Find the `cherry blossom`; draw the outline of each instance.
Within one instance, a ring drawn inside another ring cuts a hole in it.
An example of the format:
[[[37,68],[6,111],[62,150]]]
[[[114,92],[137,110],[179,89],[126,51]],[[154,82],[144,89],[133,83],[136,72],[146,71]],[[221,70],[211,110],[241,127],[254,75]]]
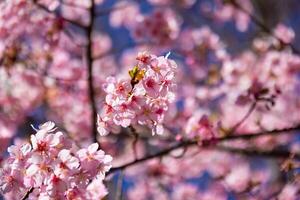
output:
[[[89,199],[94,199],[94,195],[104,197],[107,193],[105,187],[102,182],[105,177],[106,172],[108,172],[111,166],[112,157],[101,150],[98,150],[99,147],[97,143],[91,144],[87,149],[83,148],[79,150],[74,143],[65,142],[64,140],[70,140],[62,132],[56,131],[55,124],[49,121],[39,126],[36,134],[31,136],[31,143],[25,143],[20,146],[12,146],[8,148],[10,156],[4,164],[4,168],[1,171],[1,193],[6,193],[12,191],[20,191],[15,195],[22,196],[22,192],[33,188],[33,192],[29,196],[30,199],[51,198],[55,197],[62,198],[70,196],[70,190],[75,190],[79,185],[82,193],[82,198]],[[96,184],[101,189],[94,189]]]
[[[98,130],[101,135],[107,135],[114,124],[125,128],[131,125],[139,124],[148,126],[152,130],[152,134],[163,134],[163,124],[164,114],[167,110],[170,103],[174,101],[174,93],[176,86],[174,80],[176,72],[176,63],[163,56],[158,57],[154,55],[144,53],[138,55],[137,59],[139,62],[131,71],[130,69],[127,79],[123,79],[117,80],[112,77],[108,77],[105,84],[103,85],[105,93],[107,93],[104,106],[105,108],[98,118]]]
[[[232,0],[148,0],[144,1],[74,0],[12,0],[0,2],[0,186],[1,199],[17,200],[24,199],[80,199],[84,200],[107,199],[190,199],[213,200],[240,199],[299,199],[299,118],[300,54],[298,37],[297,14],[300,8],[296,1],[270,3],[269,1]]]

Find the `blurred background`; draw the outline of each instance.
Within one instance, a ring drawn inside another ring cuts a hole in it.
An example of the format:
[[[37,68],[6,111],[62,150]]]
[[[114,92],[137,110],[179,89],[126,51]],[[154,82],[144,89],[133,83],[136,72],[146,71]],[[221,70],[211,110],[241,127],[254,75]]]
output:
[[[298,33],[300,28],[300,3],[296,0],[124,0],[95,0],[93,5],[90,1],[72,0],[1,0],[0,5],[0,141],[1,163],[7,156],[6,148],[10,145],[28,141],[30,135],[36,132],[32,129],[47,121],[53,121],[77,143],[84,147],[97,140],[105,151],[114,157],[113,166],[119,166],[135,159],[135,153],[140,158],[160,151],[184,139],[196,139],[190,127],[205,114],[218,132],[216,136],[224,136],[233,127],[239,133],[259,133],[265,130],[282,129],[300,124],[299,100],[300,40]],[[114,173],[106,181],[109,193],[106,199],[231,199],[270,199],[295,200],[299,199],[299,130],[294,134],[280,134],[276,136],[267,136],[246,140],[226,141],[217,147],[202,148],[194,146],[180,151],[169,157],[154,159]],[[103,109],[106,94],[102,86],[110,75],[120,78],[128,76],[128,71],[136,65],[138,52],[145,51],[164,57],[170,51],[169,58],[174,59],[178,65],[176,99],[169,107],[164,119],[165,135],[153,138],[148,127],[138,126],[134,127],[139,137],[135,137],[130,128],[121,128],[116,132],[102,138],[97,134],[96,117]],[[91,15],[92,4],[94,9]]]

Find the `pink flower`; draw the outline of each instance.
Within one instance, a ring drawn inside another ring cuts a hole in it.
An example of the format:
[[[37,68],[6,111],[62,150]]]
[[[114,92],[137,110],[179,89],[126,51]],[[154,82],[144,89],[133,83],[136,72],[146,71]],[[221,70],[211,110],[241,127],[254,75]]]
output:
[[[138,39],[144,39],[158,43],[161,45],[165,45],[170,43],[176,39],[178,37],[180,25],[181,25],[181,21],[175,14],[171,9],[166,9],[164,10],[156,10],[152,13],[150,15],[144,16],[140,16],[136,17],[136,23],[133,29],[133,36]]]
[[[152,134],[162,134],[164,117],[169,105],[175,100],[175,90],[176,86],[175,82],[175,78],[177,66],[175,62],[167,58],[167,57],[151,55],[145,52],[143,52],[138,54],[137,59],[139,62],[133,69],[129,71],[128,79],[123,79],[117,80],[116,78],[108,77],[103,87],[106,94],[106,101],[101,113],[98,118],[98,132],[102,135],[106,135],[111,131],[113,125],[120,126],[125,128],[131,125],[139,124],[148,126],[151,130]]]
[[[202,116],[198,113],[197,113],[189,119],[186,126],[186,129],[185,129],[188,136],[192,138],[197,138],[202,140],[209,139],[215,137],[215,132],[214,134],[213,126],[209,120],[207,115],[202,115]]]
[[[34,150],[41,153],[47,153],[47,152],[50,148],[55,146],[59,144],[60,142],[60,134],[47,134],[55,131],[55,124],[52,122],[48,122],[39,126],[39,130],[38,130],[36,135],[31,135],[31,141],[33,149]]]
[[[136,58],[136,60],[140,61],[144,64],[149,64],[149,63],[151,59],[151,55],[150,55],[146,52],[139,52]]]
[[[155,124],[153,129],[152,127],[152,135],[156,135],[157,134],[158,135],[162,135],[164,132],[164,128],[162,124],[156,124]]]
[[[120,127],[115,124],[111,121],[108,121],[110,120],[106,118],[107,122],[98,115],[97,125],[97,129],[98,133],[102,136],[104,136],[110,133],[110,132],[117,133],[120,131]]]
[[[31,136],[31,145],[27,143],[17,146],[12,146],[8,148],[10,156],[4,164],[4,168],[0,172],[0,189],[1,193],[6,193],[12,191],[28,191],[31,187],[33,190],[28,199],[48,199],[57,198],[62,199],[66,198],[73,199],[79,197],[82,199],[88,199],[88,196],[96,194],[88,193],[95,189],[88,185],[93,179],[98,179],[99,193],[100,196],[106,194],[104,186],[100,184],[111,167],[112,157],[101,150],[98,150],[98,143],[94,143],[86,149],[82,149],[73,154],[72,151],[77,148],[74,142],[66,139],[62,132],[55,132],[54,123],[49,122],[40,126],[36,134]]]
[[[0,170],[0,178],[1,176],[0,183],[0,191],[4,193],[10,192],[13,188],[22,187],[24,187],[23,183],[23,179],[22,172],[18,170],[14,170],[10,168],[7,168],[10,166],[5,166],[1,169]]]
[[[114,114],[113,118],[113,122],[117,125],[119,125],[125,128],[129,126],[130,125],[132,120],[134,119],[135,115],[134,111],[131,110],[127,104],[128,103],[123,103],[115,107],[116,108],[116,112]]]
[[[110,23],[113,27],[117,27],[124,26],[128,28],[132,28],[136,23],[136,19],[141,15],[140,13],[139,6],[137,3],[133,2],[124,2],[120,1],[122,2],[118,2],[115,4],[115,8],[122,7],[124,8],[122,9],[117,9],[113,12],[111,14],[109,19]]]
[[[87,199],[91,200],[96,199],[103,199],[108,193],[108,192],[103,183],[101,179],[97,179],[97,178],[91,182],[87,188],[87,195],[86,193]]]
[[[278,194],[278,199],[281,200],[295,200],[299,198],[299,194],[297,195],[298,192],[300,188],[299,189],[299,185],[295,184],[286,184],[279,195]]]
[[[148,0],[148,2],[154,5],[170,5],[171,3],[175,3],[179,5],[180,6],[185,7],[183,8],[188,8],[195,4],[196,0],[183,0],[174,2],[170,0]]]
[[[278,24],[275,29],[274,32],[275,36],[281,39],[285,44],[289,44],[290,43],[294,40],[295,36],[295,32],[290,28],[282,24]]]
[[[249,185],[251,176],[249,167],[246,165],[236,165],[226,177],[225,180],[225,184],[232,190],[237,192],[241,192],[245,190],[246,190]]]
[[[60,198],[64,198],[64,194],[68,187],[67,188],[67,183],[65,182],[57,176],[53,174],[51,174],[51,176],[45,182],[47,194],[51,197]]]
[[[80,165],[79,160],[79,159],[71,155],[71,151],[66,149],[64,149],[60,151],[58,155],[58,159],[55,161],[57,162],[56,165],[54,169],[54,174],[60,178],[64,179],[65,178],[69,177],[73,174],[77,172]]]
[[[144,79],[143,80],[143,85],[146,91],[146,94],[150,96],[155,98],[156,97],[159,95],[159,91],[160,87],[156,80],[155,81],[152,77],[148,77]]]
[[[152,119],[155,119],[156,118],[154,114],[153,116],[153,111],[152,111],[150,106],[149,105],[145,105],[143,106],[137,111],[136,115],[136,119],[138,123],[144,125],[149,124],[153,125],[153,123]]]
[[[54,132],[56,130],[55,125],[55,123],[50,121],[47,122],[39,126],[40,132],[42,130],[48,132]]]
[[[177,200],[193,200],[200,199],[200,195],[199,195],[197,187],[195,185],[187,184],[179,184],[181,185],[176,185],[176,186],[172,195],[172,199]]]
[[[253,7],[250,0],[237,0],[237,2],[247,13],[244,12],[237,8],[229,2],[226,3],[220,0],[215,0],[214,3],[215,4],[213,7],[206,4],[203,5],[202,8],[205,13],[209,15],[211,15],[218,21],[225,22],[230,20],[234,20],[236,24],[237,29],[242,32],[244,32],[248,29],[250,22],[251,21],[248,13],[252,13],[253,11]]]
[[[71,188],[66,191],[65,195],[67,200],[82,200],[86,199],[85,197],[86,191],[82,189],[75,186],[74,188]]]
[[[129,100],[128,107],[129,105],[129,109],[133,110],[137,110],[141,108],[141,106],[145,105],[146,103],[144,97],[144,95],[142,94],[138,94],[137,90],[134,90],[134,94],[131,95],[128,100]]]
[[[31,154],[31,145],[27,143],[26,143],[21,146],[21,147],[13,145],[8,148],[7,151],[9,152],[10,156],[7,161],[7,162],[12,164],[13,168],[17,169],[18,168],[25,168],[26,161]]]
[[[77,150],[77,155],[80,160],[81,168],[84,170],[86,170],[93,174],[97,174],[95,173],[98,172],[99,169],[104,170],[100,172],[104,174],[110,169],[111,165],[112,157],[108,155],[105,155],[104,151],[98,149],[99,146],[98,143],[93,143],[86,149],[82,149],[78,151]]]
[[[52,166],[51,159],[44,157],[41,155],[37,153],[34,153],[28,160],[29,166],[26,170],[24,180],[24,184],[28,187],[40,187],[44,182],[47,178],[47,177],[51,175],[51,170]]]
[[[106,83],[103,86],[104,90],[107,94],[106,98],[106,102],[109,106],[110,105],[114,106],[119,104],[125,102],[129,95],[129,93],[131,90],[131,85],[129,81],[124,80],[118,81],[114,78],[113,77],[109,77],[106,79]]]

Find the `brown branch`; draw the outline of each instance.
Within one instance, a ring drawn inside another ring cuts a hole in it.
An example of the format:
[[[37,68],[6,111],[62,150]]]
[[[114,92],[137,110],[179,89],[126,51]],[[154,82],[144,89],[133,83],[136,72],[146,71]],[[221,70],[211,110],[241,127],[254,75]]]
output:
[[[70,2],[60,1],[61,5],[66,6],[73,7],[79,9],[87,10],[89,8],[81,5],[79,5],[73,2]]]
[[[282,39],[278,37],[274,34],[273,33],[271,29],[267,26],[259,19],[254,15],[247,10],[242,6],[235,0],[230,0],[230,3],[235,7],[244,13],[248,15],[254,24],[255,24],[268,34],[270,35],[280,42],[280,44],[285,46],[289,46],[293,52],[293,53],[298,54],[300,54],[300,52],[294,45],[289,43],[285,43]]]
[[[263,157],[284,158],[288,158],[291,154],[291,152],[286,150],[282,150],[276,149],[266,151],[264,150],[252,149],[248,149],[236,148],[225,146],[218,145],[215,149],[220,150],[232,153],[244,155],[249,156]],[[296,156],[294,157],[300,159],[300,154],[293,154]]]
[[[231,135],[224,137],[220,138],[216,138],[202,141],[202,147],[211,146],[211,144],[215,144],[217,142],[227,141],[231,140],[242,139],[250,139],[262,136],[271,135],[281,134],[292,133],[295,131],[299,131],[300,129],[300,124],[293,127],[280,129],[276,129],[268,131],[253,133],[249,133],[245,134],[241,133],[236,135]],[[107,173],[110,174],[116,172],[116,171],[126,169],[126,168],[140,163],[146,161],[156,158],[162,157],[167,155],[174,150],[181,148],[185,148],[197,145],[199,144],[199,142],[194,140],[190,140],[192,141],[184,141],[168,148],[160,151],[154,154],[150,155],[144,157],[130,162],[120,166],[111,168],[111,170]]]
[[[243,118],[229,130],[231,131],[229,132],[233,133],[242,125],[251,114],[255,109],[256,107],[256,102],[253,102],[250,107],[249,109]]]
[[[62,17],[63,16],[58,16],[56,12],[54,11],[49,10],[47,7],[39,3],[38,4],[38,0],[33,0],[33,4],[37,6],[39,8],[43,10],[48,13],[57,15],[57,17],[61,18],[63,20],[69,23],[84,29],[88,28],[85,25],[81,24],[78,22]]]
[[[73,41],[76,46],[80,48],[85,47],[86,47],[85,44],[82,44],[77,41],[76,40],[76,39],[71,30],[69,29],[65,29],[63,30],[66,35]]]
[[[124,175],[122,171],[121,171],[118,177],[115,195],[115,200],[120,200],[122,199],[123,189],[123,181]]]
[[[95,95],[93,82],[93,43],[92,39],[93,35],[93,31],[95,12],[95,5],[94,1],[91,1],[91,6],[89,14],[90,19],[90,23],[88,27],[87,28],[87,34],[88,40],[86,54],[88,73],[88,92],[91,109],[91,121],[92,127],[93,141],[97,143],[97,111]]]
[[[219,141],[231,140],[240,139],[251,139],[256,137],[270,135],[283,134],[288,133],[294,131],[299,131],[300,129],[300,124],[298,124],[292,127],[280,129],[266,130],[260,131],[262,132],[250,133],[240,133],[233,135],[217,139]]]
[[[118,167],[111,168],[111,169],[107,174],[107,175],[119,170],[122,170],[128,167],[145,161],[150,160],[154,158],[157,158],[162,157],[168,154],[172,151],[183,147],[190,146],[197,144],[197,142],[195,141],[185,141],[187,142],[182,142],[164,150],[158,152],[154,154],[143,157],[144,158],[137,159],[133,161]]]
[[[129,126],[129,128],[131,132],[132,133],[134,138],[132,143],[133,153],[134,151],[134,155],[135,161],[138,157],[137,148],[139,138],[139,134],[138,134],[133,126]]]
[[[107,15],[114,11],[119,10],[132,6],[133,5],[128,3],[126,4],[115,6],[108,8],[97,11],[95,15],[97,16],[95,17],[99,17]]]
[[[21,200],[25,200],[29,197],[30,193],[34,192],[33,191],[33,187],[29,189],[26,193],[21,199]]]
[[[118,49],[112,49],[105,52],[101,54],[94,57],[93,59],[96,60],[101,59],[107,56],[113,55],[121,53],[125,50],[131,48],[139,47],[141,46],[148,45],[152,45],[152,43],[150,42],[140,41],[142,42],[136,42],[130,43]]]

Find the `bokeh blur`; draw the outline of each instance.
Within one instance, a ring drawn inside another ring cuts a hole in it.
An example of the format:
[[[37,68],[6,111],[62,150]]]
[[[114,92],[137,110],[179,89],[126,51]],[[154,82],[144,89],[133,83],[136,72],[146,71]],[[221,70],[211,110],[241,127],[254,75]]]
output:
[[[300,35],[300,1],[293,0],[93,0],[1,0],[0,5],[0,150],[1,177],[6,162],[10,162],[7,148],[12,145],[20,146],[30,140],[30,135],[35,134],[40,125],[50,120],[80,148],[88,147],[92,142],[98,142],[101,149],[113,157],[112,171],[103,180],[108,194],[102,199],[122,199],[135,200],[154,199],[195,200],[242,199],[261,200],[265,199],[300,200],[300,136]],[[54,195],[40,196],[48,193],[47,184],[30,194],[28,199],[55,199]],[[168,67],[164,80],[156,84],[147,71],[149,66],[156,73],[164,67]],[[2,195],[4,199],[22,199],[27,190],[11,187],[14,189]],[[0,192],[9,186],[4,178],[0,182]],[[137,105],[131,107],[122,101],[129,101],[129,95]],[[126,82],[132,89],[127,94],[122,93]],[[19,170],[24,177],[29,166],[25,165]],[[57,199],[85,199],[63,195]],[[140,77],[131,74],[136,70]],[[99,197],[91,195],[91,200]],[[154,59],[149,64],[147,59]],[[94,193],[100,192],[93,188]]]

